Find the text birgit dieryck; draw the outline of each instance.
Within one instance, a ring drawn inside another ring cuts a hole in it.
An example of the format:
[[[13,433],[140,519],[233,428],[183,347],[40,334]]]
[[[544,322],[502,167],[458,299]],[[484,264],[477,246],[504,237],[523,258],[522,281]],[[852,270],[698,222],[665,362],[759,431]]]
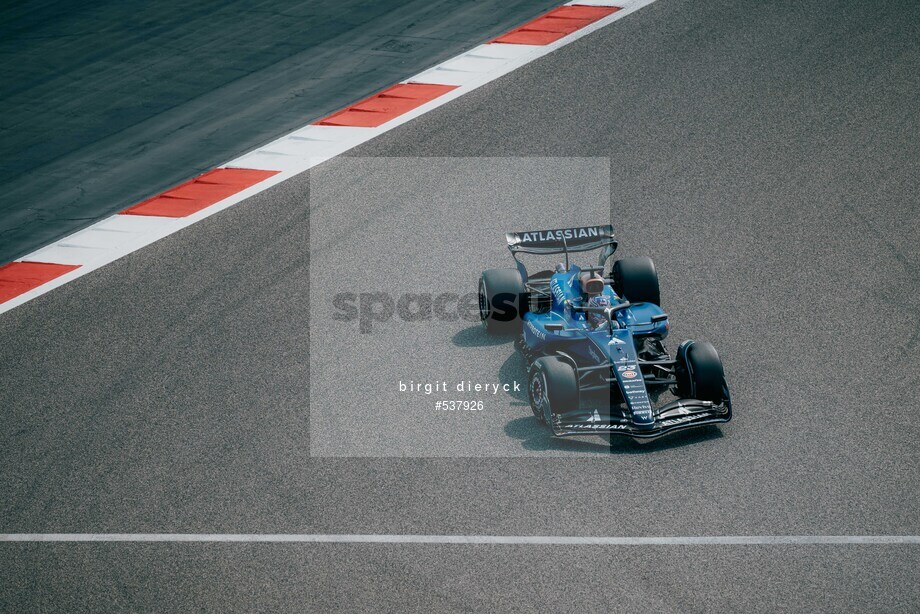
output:
[[[413,380],[405,381],[399,379],[398,388],[400,392],[422,393],[429,395],[434,393],[451,392],[467,393],[482,392],[496,395],[500,392],[521,392],[520,382],[515,381],[508,383],[479,383],[468,380],[463,380],[456,382],[449,382],[445,380],[429,382],[417,382]]]

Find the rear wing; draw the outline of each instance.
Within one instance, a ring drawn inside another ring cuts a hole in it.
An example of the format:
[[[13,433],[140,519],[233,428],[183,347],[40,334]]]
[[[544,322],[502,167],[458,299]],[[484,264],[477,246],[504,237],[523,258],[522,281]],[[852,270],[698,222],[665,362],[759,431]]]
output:
[[[566,267],[569,267],[568,256],[569,252],[581,252],[599,249],[604,249],[599,258],[598,266],[603,266],[606,260],[613,254],[617,247],[612,225],[607,225],[505,233],[509,249],[517,261],[517,253],[538,254],[551,254],[566,253]]]

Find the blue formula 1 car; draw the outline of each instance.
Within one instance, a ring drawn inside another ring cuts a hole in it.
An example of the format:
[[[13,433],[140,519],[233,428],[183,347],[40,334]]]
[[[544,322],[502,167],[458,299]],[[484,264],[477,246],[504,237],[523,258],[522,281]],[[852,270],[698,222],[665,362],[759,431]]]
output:
[[[537,420],[548,425],[555,436],[603,433],[630,436],[641,442],[679,430],[730,421],[732,414],[731,401],[720,358],[710,342],[688,340],[681,344],[673,358],[663,345],[669,329],[668,316],[661,310],[658,277],[652,259],[644,257],[615,260],[608,276],[604,277],[605,265],[618,246],[611,225],[506,234],[506,238],[517,268],[485,270],[479,281],[479,314],[489,334],[517,335],[517,346],[527,361],[530,405]],[[528,274],[519,254],[565,254],[565,263],[556,264],[555,269]],[[569,263],[571,253],[601,250],[597,266],[577,266]],[[664,393],[677,397],[668,402],[659,399]]]

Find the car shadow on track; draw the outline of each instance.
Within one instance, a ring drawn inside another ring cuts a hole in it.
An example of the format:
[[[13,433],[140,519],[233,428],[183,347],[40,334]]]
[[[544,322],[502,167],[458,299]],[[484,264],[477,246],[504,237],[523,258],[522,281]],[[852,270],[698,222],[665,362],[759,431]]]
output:
[[[683,431],[665,436],[660,439],[653,440],[649,442],[640,443],[626,437],[612,438],[609,444],[609,450],[611,454],[640,454],[649,453],[701,443],[707,441],[722,438],[723,434],[719,427],[715,425],[710,425],[691,430]]]
[[[512,343],[516,338],[511,335],[506,336],[498,335],[489,335],[481,324],[475,324],[475,325],[462,329],[455,334],[452,339],[453,344],[459,347],[483,347],[503,345]]]
[[[609,453],[610,449],[609,443],[602,437],[582,438],[555,438],[551,436],[549,430],[535,419],[528,406],[526,410],[527,415],[513,419],[506,424],[504,430],[509,437],[520,440],[523,449],[533,451],[560,451],[599,454]]]
[[[526,407],[529,413],[530,402],[528,392],[527,373],[525,369],[523,357],[515,350],[501,366],[498,371],[498,376],[500,384],[508,384],[510,390],[509,394],[515,401],[511,403],[512,405]],[[515,391],[515,382],[518,386],[519,390]]]

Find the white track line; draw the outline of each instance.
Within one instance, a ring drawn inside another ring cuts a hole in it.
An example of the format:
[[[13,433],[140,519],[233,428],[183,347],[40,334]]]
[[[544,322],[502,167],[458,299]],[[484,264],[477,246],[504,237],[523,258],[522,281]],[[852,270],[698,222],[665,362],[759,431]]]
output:
[[[638,537],[455,535],[343,534],[211,534],[165,533],[20,533],[16,534],[0,534],[0,542],[149,542],[260,543],[316,543],[397,544],[518,545],[668,546],[731,545],[920,545],[920,535],[788,535],[734,536],[672,536]]]

